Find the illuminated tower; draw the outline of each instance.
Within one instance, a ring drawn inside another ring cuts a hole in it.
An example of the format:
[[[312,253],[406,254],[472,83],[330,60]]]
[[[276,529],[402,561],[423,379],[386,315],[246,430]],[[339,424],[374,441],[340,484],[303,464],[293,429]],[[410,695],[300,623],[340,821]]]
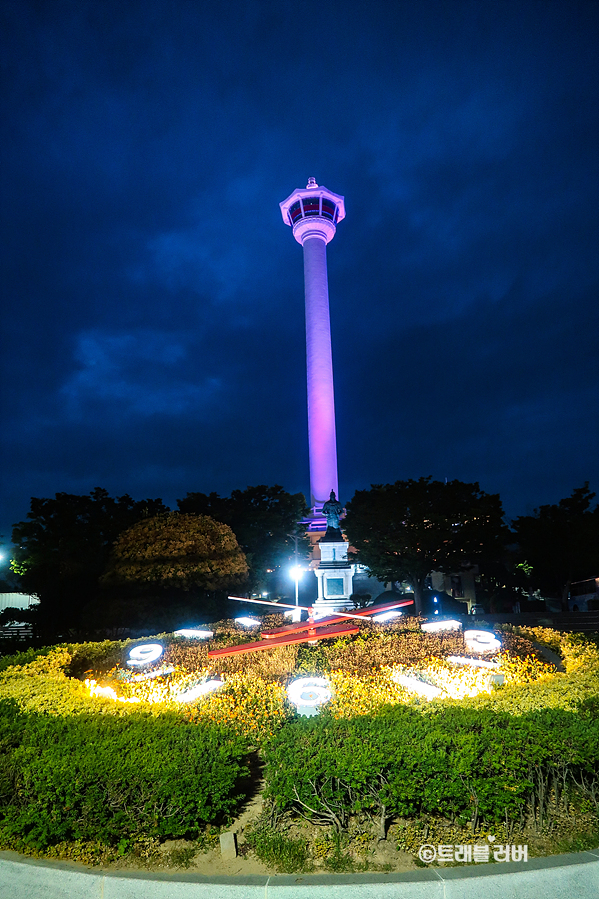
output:
[[[303,246],[304,264],[309,449],[311,501],[313,512],[312,529],[326,529],[326,523],[321,511],[323,505],[329,498],[332,489],[338,497],[338,482],[333,378],[326,255],[326,246],[336,234],[336,224],[345,217],[344,198],[317,184],[314,178],[309,178],[306,189],[296,189],[280,206],[284,222],[292,227],[295,240]]]

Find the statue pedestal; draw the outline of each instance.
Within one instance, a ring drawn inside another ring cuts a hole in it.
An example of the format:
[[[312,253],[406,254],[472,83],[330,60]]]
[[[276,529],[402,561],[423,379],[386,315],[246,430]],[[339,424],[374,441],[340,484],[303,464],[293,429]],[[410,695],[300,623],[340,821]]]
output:
[[[353,591],[352,586],[355,566],[348,561],[348,543],[344,541],[339,529],[329,527],[319,542],[321,558],[318,566],[315,570],[318,583],[318,597],[313,607],[316,614],[321,617],[339,610],[352,609],[350,598]]]

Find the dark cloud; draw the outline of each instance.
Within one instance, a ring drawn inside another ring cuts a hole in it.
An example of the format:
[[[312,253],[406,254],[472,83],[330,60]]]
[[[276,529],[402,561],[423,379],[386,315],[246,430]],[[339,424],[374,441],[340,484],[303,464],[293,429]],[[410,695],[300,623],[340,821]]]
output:
[[[597,329],[598,121],[597,5],[591,2],[372,2],[227,2],[200,5],[183,1],[3,0],[2,259],[4,297],[2,430],[4,435],[2,534],[27,513],[29,497],[105,486],[113,493],[160,496],[170,503],[190,490],[226,492],[248,484],[282,482],[289,490],[308,490],[301,250],[280,217],[278,203],[311,175],[346,198],[347,216],[328,252],[338,416],[341,498],[370,483],[430,474],[479,481],[483,489],[500,493],[511,516],[560,498],[587,479],[599,490]]]

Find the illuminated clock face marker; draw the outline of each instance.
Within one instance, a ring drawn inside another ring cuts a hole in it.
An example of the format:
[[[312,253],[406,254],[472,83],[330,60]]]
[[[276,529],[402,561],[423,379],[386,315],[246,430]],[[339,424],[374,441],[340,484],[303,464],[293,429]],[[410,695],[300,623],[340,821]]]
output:
[[[409,691],[425,697],[430,700],[441,696],[443,692],[441,689],[418,678],[397,673],[393,675],[392,679],[400,686]]]
[[[174,697],[175,701],[184,703],[191,702],[201,697],[206,696],[225,685],[224,682],[220,680],[213,679],[192,687],[178,694]]]
[[[127,660],[127,664],[135,667],[150,664],[158,659],[163,654],[163,648],[161,644],[153,643],[137,645],[131,649]]]
[[[214,632],[210,630],[190,628],[183,628],[178,630],[174,631],[174,635],[188,638],[207,639],[214,636]]]
[[[501,648],[501,643],[494,633],[490,631],[473,629],[464,630],[464,639],[466,647],[472,651],[485,652],[498,652]]]
[[[299,714],[308,717],[318,714],[319,707],[331,699],[331,691],[329,681],[325,678],[318,678],[300,678],[293,681],[287,688],[287,694],[290,702],[295,706]]]
[[[395,619],[402,616],[402,612],[398,610],[391,610],[375,616],[371,620],[377,623],[382,623],[391,620]]]
[[[421,625],[421,628],[424,632],[431,633],[454,630],[458,630],[462,627],[461,622],[451,619],[449,620],[441,620],[426,622]]]
[[[467,665],[472,667],[494,669],[498,668],[498,663],[495,661],[491,661],[465,657],[453,656],[447,656],[447,661],[457,665]]]

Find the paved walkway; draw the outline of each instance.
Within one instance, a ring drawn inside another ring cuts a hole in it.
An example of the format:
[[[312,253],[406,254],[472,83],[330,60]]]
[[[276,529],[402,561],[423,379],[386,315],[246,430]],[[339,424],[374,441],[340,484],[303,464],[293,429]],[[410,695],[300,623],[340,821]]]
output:
[[[256,876],[244,878],[208,878],[192,874],[151,874],[109,873],[68,863],[31,860],[10,852],[0,852],[0,899],[147,899],[286,899],[597,899],[599,895],[599,849],[591,851],[531,860],[526,863],[498,863],[449,868],[424,868],[406,874],[292,875]]]

